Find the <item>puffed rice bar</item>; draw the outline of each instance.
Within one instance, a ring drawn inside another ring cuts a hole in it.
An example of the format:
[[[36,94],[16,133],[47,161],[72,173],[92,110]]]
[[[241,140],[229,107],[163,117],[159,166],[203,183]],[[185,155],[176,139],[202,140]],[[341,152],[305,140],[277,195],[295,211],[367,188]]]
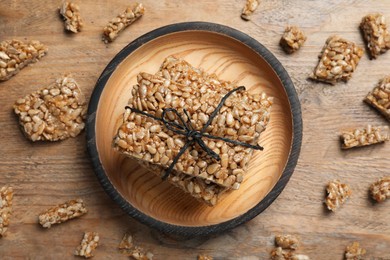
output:
[[[285,52],[290,54],[300,49],[301,45],[302,47],[303,45],[306,40],[307,39],[305,35],[298,27],[294,26],[287,26],[280,40],[280,44],[282,48],[283,48]]]
[[[364,101],[371,106],[376,109],[383,115],[385,116],[388,121],[390,121],[390,77],[386,77],[382,79],[381,79],[376,87],[370,92],[368,94],[365,98]]]
[[[251,16],[253,13],[257,8],[260,2],[260,0],[246,0],[246,2],[241,14],[241,18],[246,21],[249,21]]]
[[[375,59],[381,54],[387,51],[390,47],[390,35],[387,29],[386,20],[383,15],[378,13],[369,14],[362,18],[362,20],[360,24],[360,28],[362,32],[367,47],[369,51],[370,57]]]
[[[38,41],[34,40],[28,42],[24,42],[17,40],[12,40],[10,41],[4,41],[0,42],[0,81],[4,81],[9,79],[16,74],[22,69],[26,66],[32,63],[36,62],[46,55],[47,51],[47,47]]]
[[[119,251],[124,255],[129,256],[133,259],[140,260],[152,260],[153,258],[153,253],[149,252],[146,252],[142,247],[136,246],[133,243],[133,238],[131,234],[126,233],[123,238],[118,247]]]
[[[87,210],[82,199],[77,199],[75,200],[71,200],[64,203],[51,208],[44,212],[40,214],[38,218],[41,225],[45,228],[50,228],[54,224],[59,224],[67,221],[81,216],[87,213]]]
[[[387,176],[380,179],[374,183],[370,185],[370,190],[372,198],[378,202],[382,202],[388,198],[390,198],[390,176]]]
[[[85,232],[82,240],[80,244],[77,248],[74,253],[74,255],[79,256],[81,256],[85,258],[90,258],[94,256],[93,253],[97,246],[100,238],[98,233],[94,232]]]
[[[275,237],[275,242],[278,247],[282,247],[284,249],[292,249],[294,250],[298,248],[299,242],[298,238],[296,236],[290,235],[278,235],[276,236]]]
[[[357,242],[353,242],[351,245],[347,246],[345,253],[345,259],[348,260],[363,260],[366,253],[366,250],[360,247],[360,244]]]
[[[310,259],[308,256],[300,254],[295,254],[294,252],[286,250],[283,250],[282,247],[275,247],[271,252],[271,259],[274,260],[308,260]]]
[[[388,126],[383,126],[383,127],[367,125],[367,128],[359,128],[352,130],[343,132],[340,137],[342,142],[341,149],[347,149],[375,144],[382,143],[389,140],[389,130]]]
[[[343,204],[344,204],[346,200],[350,197],[352,193],[350,188],[349,185],[341,183],[339,180],[334,180],[330,182],[329,182],[326,190],[327,192],[327,196],[325,202],[326,205],[328,209],[334,212],[335,211]]]
[[[133,23],[143,15],[145,11],[145,9],[142,3],[135,3],[135,4],[127,8],[124,12],[120,14],[106,25],[103,30],[103,40],[106,44],[113,41],[118,37],[120,32]]]
[[[198,255],[197,259],[200,260],[213,260],[213,257],[205,254],[201,254],[199,255]]]
[[[5,186],[0,189],[0,238],[4,236],[5,236],[7,230],[10,222],[10,218],[12,211],[12,205],[13,195],[14,195],[12,187],[6,186]]]
[[[81,29],[83,26],[83,22],[81,16],[80,17],[79,7],[78,5],[72,2],[64,2],[61,7],[60,9],[60,13],[62,16],[64,20],[64,25],[65,29],[74,33],[78,33]]]
[[[201,129],[208,119],[208,115],[214,110],[219,100],[228,91],[215,85],[208,86],[203,84],[200,89],[182,85],[142,72],[138,77],[138,85],[134,86],[132,92],[133,97],[129,103],[134,107],[157,116],[161,116],[163,107],[174,107],[180,111],[184,106],[192,118],[191,122],[195,129]],[[173,133],[167,130],[161,122],[127,111],[125,119],[114,141],[114,145],[117,150],[127,155],[164,166],[168,166],[185,142],[185,137]],[[213,135],[222,136],[253,144],[257,142],[260,134],[264,129],[269,120],[269,112],[272,102],[265,94],[251,96],[245,91],[234,94],[226,101],[220,112],[206,132]],[[229,188],[234,187],[238,188],[242,180],[242,175],[250,159],[252,149],[228,144],[222,141],[214,141],[210,139],[204,138],[205,143],[212,149],[221,156],[221,163],[217,163],[207,157],[205,152],[194,148],[187,150],[179,160],[174,169],[189,175],[199,177]],[[166,115],[172,120],[176,119],[172,112]]]
[[[75,80],[69,75],[57,79],[55,83],[45,88],[43,88],[17,100],[14,105],[14,113],[18,115],[21,128],[26,137],[32,141],[54,141],[63,140],[68,138],[77,136],[85,127],[84,119],[85,120],[87,108],[85,98]]]
[[[348,81],[351,77],[357,66],[359,61],[363,54],[364,50],[353,42],[345,40],[338,36],[330,36],[327,40],[319,57],[319,62],[314,71],[310,77],[315,80],[324,82],[332,84],[335,84],[339,81]]]

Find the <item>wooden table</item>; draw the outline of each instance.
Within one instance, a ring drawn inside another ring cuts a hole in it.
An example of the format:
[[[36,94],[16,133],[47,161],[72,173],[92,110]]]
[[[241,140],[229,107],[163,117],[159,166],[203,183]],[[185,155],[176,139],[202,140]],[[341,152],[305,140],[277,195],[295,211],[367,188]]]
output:
[[[267,259],[273,247],[275,234],[288,233],[300,235],[302,244],[298,251],[315,259],[342,259],[345,246],[354,241],[360,241],[370,259],[390,259],[390,201],[376,205],[368,197],[369,184],[389,173],[390,163],[389,158],[390,144],[347,151],[340,151],[338,136],[340,129],[353,126],[363,126],[368,123],[385,125],[389,123],[362,102],[362,98],[384,76],[389,73],[390,53],[382,55],[376,60],[369,60],[365,54],[350,82],[332,86],[306,80],[317,61],[317,57],[328,35],[337,34],[363,45],[358,27],[361,17],[370,12],[381,11],[390,21],[390,1],[347,0],[284,1],[262,0],[251,22],[245,22],[239,17],[244,0],[224,1],[209,0],[199,1],[144,1],[147,11],[142,19],[122,33],[114,43],[106,45],[101,41],[102,27],[126,7],[129,1],[117,0],[78,1],[85,24],[84,30],[78,35],[65,34],[57,10],[61,1],[21,0],[0,0],[0,39],[38,39],[49,46],[49,55],[6,82],[0,83],[0,185],[9,184],[15,188],[14,211],[7,236],[0,239],[0,259],[72,259],[74,249],[80,241],[84,230],[96,231],[101,234],[101,243],[96,251],[96,259],[127,259],[118,253],[116,248],[126,229],[134,234],[139,244],[153,251],[157,259],[195,259],[199,253],[207,253],[218,259]],[[64,72],[71,72],[79,82],[85,94],[89,97],[102,70],[118,51],[141,35],[163,25],[186,21],[206,21],[220,23],[240,30],[255,38],[273,52],[285,67],[293,80],[301,101],[304,126],[302,150],[295,172],[282,194],[266,211],[251,221],[231,231],[210,237],[179,241],[167,237],[139,223],[125,214],[105,193],[95,177],[86,149],[85,134],[59,143],[32,143],[26,140],[18,128],[17,120],[12,111],[13,102],[20,97],[50,83]],[[90,213],[79,219],[44,231],[37,223],[37,214],[49,207],[75,197],[82,197],[86,202]],[[349,183],[353,191],[353,197],[335,214],[326,212],[323,203],[325,186],[328,181],[337,178]],[[278,41],[287,24],[298,24],[307,34],[308,40],[298,53],[287,55],[279,48]]]

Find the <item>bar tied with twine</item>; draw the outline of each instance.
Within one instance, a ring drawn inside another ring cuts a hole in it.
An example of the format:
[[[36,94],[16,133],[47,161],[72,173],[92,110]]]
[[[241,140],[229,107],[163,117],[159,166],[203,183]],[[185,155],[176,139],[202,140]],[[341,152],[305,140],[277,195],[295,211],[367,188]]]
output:
[[[218,105],[200,131],[195,130],[192,126],[190,121],[190,117],[184,108],[183,111],[188,120],[184,120],[177,110],[173,108],[165,108],[160,118],[132,107],[126,106],[126,109],[130,109],[131,111],[154,119],[160,121],[164,124],[167,129],[177,134],[182,135],[186,137],[186,141],[185,145],[181,148],[179,152],[175,157],[163,176],[162,177],[164,181],[167,178],[180,158],[184,153],[192,144],[197,143],[209,156],[218,161],[220,161],[220,156],[207,146],[202,139],[203,137],[211,139],[220,140],[236,145],[239,145],[247,148],[251,148],[257,150],[264,150],[259,144],[253,145],[243,142],[222,137],[206,134],[205,132],[208,127],[219,112],[222,107],[231,94],[237,91],[245,90],[245,86],[240,86],[230,91],[223,97]],[[175,122],[166,120],[166,115],[168,112],[172,112],[176,115],[179,120],[179,124]]]

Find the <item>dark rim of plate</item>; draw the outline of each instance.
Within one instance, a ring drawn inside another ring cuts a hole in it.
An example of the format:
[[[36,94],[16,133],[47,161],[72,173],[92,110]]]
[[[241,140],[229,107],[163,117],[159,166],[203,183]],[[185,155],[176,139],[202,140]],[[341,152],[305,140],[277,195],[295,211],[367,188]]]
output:
[[[235,29],[219,24],[204,22],[185,22],[165,26],[154,30],[134,40],[124,48],[114,57],[101,74],[96,84],[92,94],[88,109],[88,115],[86,127],[87,148],[92,161],[94,170],[97,177],[107,194],[128,214],[143,223],[168,235],[173,235],[186,238],[197,236],[203,236],[222,232],[233,228],[252,219],[266,209],[278,196],[284,188],[289,180],[297,163],[301,147],[302,135],[302,123],[300,103],[294,86],[287,72],[281,64],[272,53],[256,40],[249,36]],[[289,158],[281,177],[271,191],[256,205],[244,214],[230,220],[218,224],[203,226],[180,226],[167,223],[160,221],[145,214],[133,207],[115,188],[107,176],[99,158],[95,137],[95,127],[96,113],[100,97],[105,86],[111,75],[119,64],[129,55],[143,45],[154,39],[165,35],[184,31],[206,31],[221,34],[232,38],[242,43],[262,57],[273,69],[279,78],[287,93],[291,108],[293,128],[293,137]]]

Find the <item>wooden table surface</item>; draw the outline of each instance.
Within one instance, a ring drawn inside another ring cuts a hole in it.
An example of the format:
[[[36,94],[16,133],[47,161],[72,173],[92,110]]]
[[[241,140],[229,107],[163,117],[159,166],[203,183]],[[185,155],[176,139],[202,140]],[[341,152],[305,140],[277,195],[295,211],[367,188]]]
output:
[[[318,55],[328,35],[337,34],[363,45],[358,25],[362,17],[369,12],[383,12],[390,22],[390,1],[346,0],[315,0],[309,1],[263,0],[249,23],[240,19],[240,12],[245,0],[159,1],[145,0],[146,14],[141,20],[123,32],[115,42],[106,45],[100,40],[103,26],[125,8],[129,1],[121,0],[78,1],[85,24],[84,30],[76,35],[65,34],[57,10],[61,1],[37,0],[0,0],[0,40],[13,39],[37,39],[49,46],[49,54],[37,63],[0,85],[0,185],[10,184],[15,190],[13,215],[7,236],[0,239],[0,259],[73,259],[73,251],[80,241],[83,231],[98,231],[101,235],[101,243],[96,251],[95,259],[126,259],[116,249],[125,231],[131,231],[140,245],[153,251],[156,259],[195,259],[199,253],[206,253],[218,259],[268,259],[273,246],[275,234],[286,233],[299,235],[303,244],[298,251],[315,259],[342,259],[345,246],[357,240],[367,251],[367,259],[390,259],[390,201],[375,205],[368,197],[369,184],[389,173],[390,144],[380,145],[347,151],[340,151],[338,136],[339,130],[346,127],[363,126],[368,123],[384,125],[389,123],[361,101],[380,79],[389,73],[390,53],[382,55],[376,60],[370,60],[364,54],[350,82],[332,86],[307,80],[308,76],[316,64]],[[268,209],[251,221],[230,231],[211,237],[177,241],[148,228],[125,214],[105,193],[96,179],[86,149],[85,133],[58,143],[32,143],[26,140],[19,129],[12,107],[15,100],[51,82],[65,72],[72,72],[89,99],[99,75],[114,55],[130,42],[141,35],[161,26],[184,21],[210,21],[230,26],[250,35],[268,48],[283,64],[293,80],[301,102],[304,127],[301,155],[293,176],[280,196]],[[83,197],[89,210],[88,214],[79,219],[44,230],[37,223],[37,215],[48,207],[76,197]],[[326,182],[336,178],[350,184],[353,191],[352,198],[335,214],[326,212],[323,202]],[[293,55],[287,55],[279,48],[278,41],[287,24],[296,24],[306,32],[308,38],[303,48]]]

